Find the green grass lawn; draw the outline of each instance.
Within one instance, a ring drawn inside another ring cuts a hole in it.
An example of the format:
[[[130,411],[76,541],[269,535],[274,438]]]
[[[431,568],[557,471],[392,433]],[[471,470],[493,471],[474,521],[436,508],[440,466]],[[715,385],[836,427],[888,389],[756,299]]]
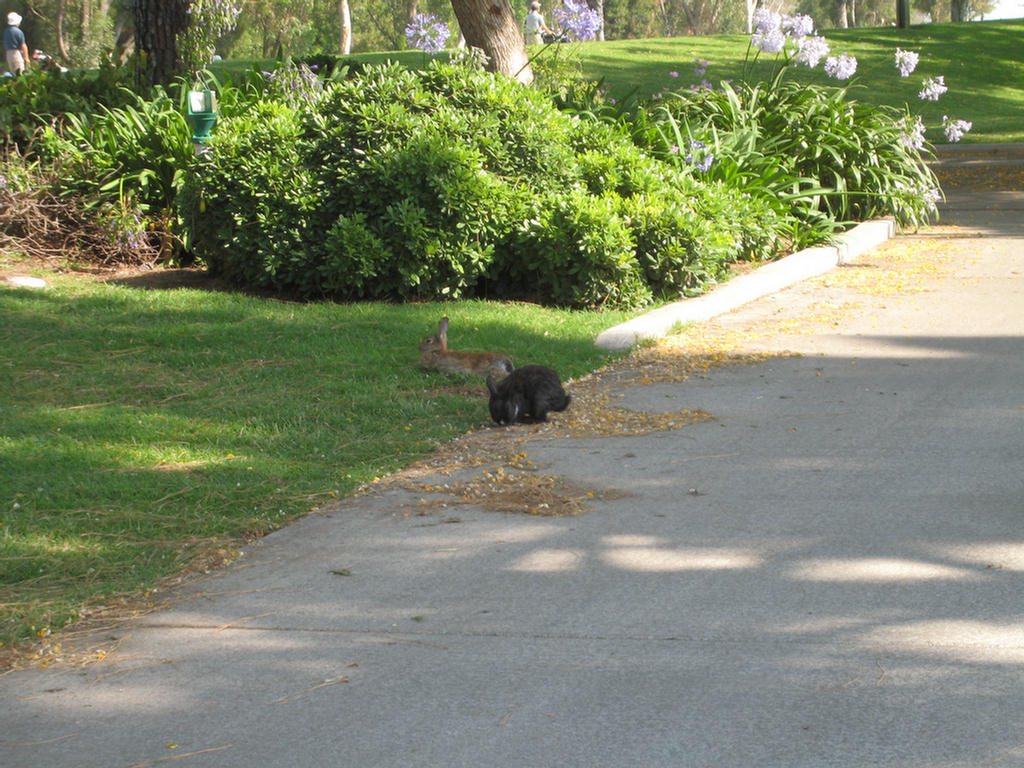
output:
[[[939,129],[944,115],[974,123],[963,143],[1024,141],[1024,56],[1021,52],[1024,35],[1024,19],[955,24],[916,25],[906,29],[887,27],[826,30],[820,32],[829,42],[833,54],[847,53],[858,58],[858,72],[852,82],[852,96],[865,102],[901,107],[905,104],[929,126],[928,140],[942,144],[946,140]],[[716,86],[722,80],[740,80],[747,69],[749,35],[724,35],[594,42],[531,50],[531,54],[579,56],[585,78],[605,82],[609,95],[620,99],[632,92],[646,97],[671,89],[685,89],[702,78],[694,76],[693,62],[697,59],[710,61],[706,76]],[[421,67],[426,59],[420,51],[407,51],[360,54],[356,58],[375,64],[394,59],[409,67]],[[919,69],[906,79],[900,78],[892,60],[896,47],[920,53]],[[944,76],[949,91],[935,103],[918,99],[924,77]],[[814,70],[796,66],[791,74],[802,81],[824,84],[839,84],[824,75],[822,63]],[[764,55],[749,72],[750,79],[768,78],[774,65],[772,56]],[[225,62],[222,68],[235,69],[255,62]]]
[[[909,107],[913,114],[920,114],[929,128],[928,139],[939,144],[946,141],[940,130],[943,115],[974,122],[972,130],[964,139],[964,143],[1024,141],[1024,57],[1021,53],[1024,36],[1024,20],[967,23],[963,24],[931,24],[902,29],[891,27],[823,31],[833,54],[845,53],[858,58],[858,71],[852,82],[851,96],[864,102]],[[715,84],[722,80],[739,80],[744,74],[749,37],[742,35],[613,41],[578,45],[585,77],[604,80],[610,95],[621,98],[633,91],[646,96],[672,89],[686,88],[701,79],[694,76],[694,59],[709,60],[706,77]],[[896,47],[920,53],[919,67],[909,78],[901,78],[892,61]],[[936,103],[917,98],[924,78],[942,75],[949,90]],[[825,77],[821,63],[814,71],[803,67],[791,67],[791,75],[802,81],[836,85],[838,81]],[[748,76],[753,80],[767,78],[773,69],[774,56],[762,55]]]
[[[45,274],[52,286],[45,290],[0,287],[0,344],[6,350],[0,372],[0,642],[9,643],[70,620],[81,606],[149,588],[155,581],[245,537],[262,534],[436,449],[443,442],[489,422],[484,382],[419,371],[417,345],[445,312],[451,319],[451,348],[504,351],[518,363],[551,364],[567,379],[595,369],[608,357],[592,345],[595,334],[625,318],[622,314],[559,311],[526,304],[463,302],[448,304],[300,304],[192,289],[146,290],[99,283],[80,277]]]

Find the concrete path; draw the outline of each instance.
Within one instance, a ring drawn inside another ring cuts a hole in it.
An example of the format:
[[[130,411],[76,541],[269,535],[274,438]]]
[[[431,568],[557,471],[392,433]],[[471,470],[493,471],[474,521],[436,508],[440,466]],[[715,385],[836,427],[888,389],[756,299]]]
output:
[[[609,376],[614,405],[646,413],[708,412],[710,417],[677,429],[572,438],[524,426],[487,434],[515,448],[504,472],[555,476],[588,504],[578,517],[546,517],[496,512],[482,504],[442,507],[431,488],[481,473],[430,474],[327,509],[260,541],[234,565],[176,593],[173,607],[131,623],[101,663],[17,671],[0,677],[0,764],[6,768],[123,768],[162,765],[237,767],[469,767],[961,768],[1024,767],[1024,207],[1020,190],[1008,193],[966,189],[950,195],[946,226],[895,239],[835,270],[739,307],[694,332],[732,341],[748,361],[630,387]]]

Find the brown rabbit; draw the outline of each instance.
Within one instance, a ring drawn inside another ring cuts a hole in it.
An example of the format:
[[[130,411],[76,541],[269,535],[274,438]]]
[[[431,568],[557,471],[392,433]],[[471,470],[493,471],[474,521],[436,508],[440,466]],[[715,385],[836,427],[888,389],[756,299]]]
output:
[[[491,376],[503,377],[513,372],[513,364],[507,356],[496,353],[477,353],[452,351],[447,348],[448,317],[443,317],[438,324],[437,332],[426,337],[419,343],[420,357],[420,366],[426,369],[434,369],[449,373],[474,374],[482,377]]]

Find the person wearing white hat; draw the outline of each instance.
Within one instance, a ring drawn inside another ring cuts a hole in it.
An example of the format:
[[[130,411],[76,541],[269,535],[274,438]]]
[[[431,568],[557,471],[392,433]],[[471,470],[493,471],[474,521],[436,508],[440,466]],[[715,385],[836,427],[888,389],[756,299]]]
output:
[[[13,75],[19,75],[26,69],[29,58],[29,54],[24,32],[19,28],[22,18],[17,12],[10,12],[7,17],[7,26],[3,34],[3,38],[8,70]]]
[[[525,20],[525,37],[527,43],[539,44],[543,44],[543,34],[554,34],[553,30],[548,27],[541,12],[541,5],[537,0],[533,0],[529,5],[529,12]]]

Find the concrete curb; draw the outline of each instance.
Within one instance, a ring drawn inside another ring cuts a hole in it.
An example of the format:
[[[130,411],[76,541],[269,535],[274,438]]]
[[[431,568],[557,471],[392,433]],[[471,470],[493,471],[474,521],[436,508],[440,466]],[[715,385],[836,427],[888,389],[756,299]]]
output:
[[[962,155],[984,155],[988,156],[995,155],[1003,156],[1008,155],[1019,155],[1024,154],[1024,143],[957,143],[953,144],[938,144],[933,147],[936,158],[951,157]]]
[[[599,348],[614,350],[627,349],[642,340],[662,337],[672,329],[684,324],[704,321],[796,283],[826,272],[838,265],[851,261],[861,254],[891,238],[895,233],[895,222],[890,219],[879,219],[862,223],[839,237],[836,246],[809,248],[768,264],[751,273],[736,278],[699,297],[678,301],[651,311],[619,325],[606,330],[597,336],[595,343]]]

